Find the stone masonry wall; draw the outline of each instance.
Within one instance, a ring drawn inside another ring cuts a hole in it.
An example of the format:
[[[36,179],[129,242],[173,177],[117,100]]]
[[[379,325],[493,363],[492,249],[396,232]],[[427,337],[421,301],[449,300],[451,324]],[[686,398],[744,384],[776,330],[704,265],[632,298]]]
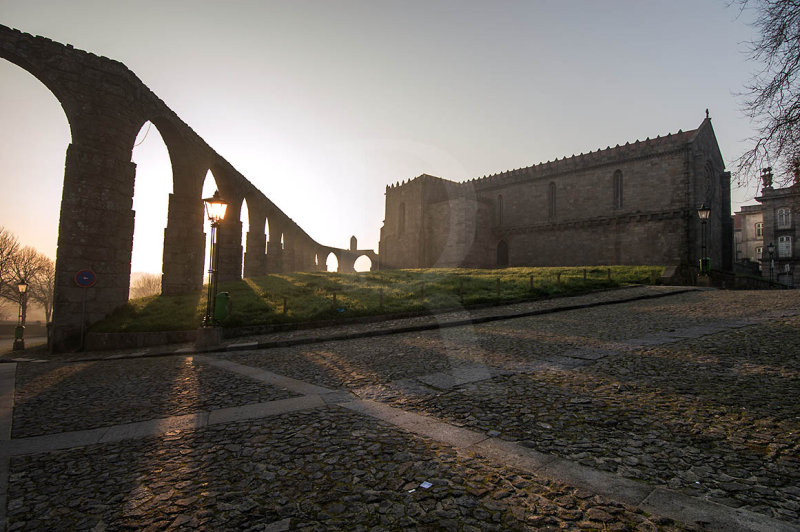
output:
[[[422,263],[426,266],[496,267],[500,241],[508,245],[510,266],[541,266],[607,264],[654,264],[695,266],[700,256],[701,227],[695,210],[706,200],[713,212],[707,228],[707,251],[716,269],[731,259],[732,224],[730,218],[730,185],[708,116],[697,130],[687,131],[532,166],[458,184],[424,175],[402,185],[387,187],[385,223],[381,233],[382,254],[392,257],[383,267],[420,267],[419,257],[413,251],[421,245],[427,252]],[[398,202],[405,202],[407,221],[412,197],[414,214],[423,211],[427,231],[397,238]],[[427,193],[431,182],[448,192],[446,202]],[[615,192],[615,174],[622,176],[622,203]]]
[[[70,350],[79,346],[81,325],[102,319],[117,307],[127,302],[130,278],[130,264],[135,213],[132,204],[136,168],[131,159],[134,142],[143,125],[149,121],[157,127],[168,149],[173,169],[173,186],[164,241],[162,288],[165,294],[192,292],[202,284],[204,255],[202,186],[207,172],[212,171],[223,198],[231,201],[231,214],[237,214],[245,195],[250,209],[259,214],[250,220],[252,226],[265,226],[267,213],[280,220],[285,230],[302,236],[303,243],[311,239],[267,198],[208,145],[122,63],[0,25],[0,56],[26,70],[47,86],[59,101],[67,117],[72,137],[66,156],[59,228],[53,313],[53,350]],[[227,224],[220,232],[220,280],[241,278],[242,267],[241,223]],[[91,288],[78,288],[75,282],[76,273],[87,268],[95,272],[97,281]],[[265,262],[294,267],[293,248],[280,250],[279,259]],[[247,249],[255,256],[265,252],[262,237],[247,240],[259,249]],[[255,270],[264,270],[263,261],[257,257]]]

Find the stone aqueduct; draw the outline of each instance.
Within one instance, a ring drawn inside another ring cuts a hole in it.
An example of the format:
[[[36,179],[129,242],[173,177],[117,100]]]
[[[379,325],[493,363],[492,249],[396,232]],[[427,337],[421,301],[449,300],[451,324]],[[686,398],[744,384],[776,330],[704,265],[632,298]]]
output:
[[[162,293],[178,294],[198,291],[202,287],[205,250],[203,184],[210,169],[222,196],[230,203],[228,214],[218,233],[219,250],[218,279],[225,281],[269,273],[325,270],[325,259],[333,252],[339,261],[339,271],[352,271],[356,258],[367,254],[375,268],[378,256],[371,250],[356,250],[351,239],[351,249],[333,248],[316,242],[228,162],[217,153],[122,63],[0,25],[0,56],[32,74],[55,95],[67,116],[72,141],[67,150],[58,236],[52,342],[54,350],[72,349],[80,332],[84,298],[87,322],[99,320],[128,299],[135,211],[132,207],[136,166],[131,160],[135,139],[147,121],[157,127],[167,147],[172,166],[173,190],[169,197],[168,220],[164,235]],[[76,286],[75,273],[89,268],[97,274],[97,283],[89,290]],[[244,253],[242,247],[241,206],[246,199],[250,223]],[[268,222],[269,239],[264,228]]]

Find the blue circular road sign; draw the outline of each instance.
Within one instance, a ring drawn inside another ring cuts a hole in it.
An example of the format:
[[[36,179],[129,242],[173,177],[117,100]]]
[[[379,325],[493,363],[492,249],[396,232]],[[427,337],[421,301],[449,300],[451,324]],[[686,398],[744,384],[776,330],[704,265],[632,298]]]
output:
[[[96,274],[91,270],[82,270],[76,273],[75,278],[75,283],[80,287],[84,288],[88,288],[92,286],[96,283],[97,279]]]

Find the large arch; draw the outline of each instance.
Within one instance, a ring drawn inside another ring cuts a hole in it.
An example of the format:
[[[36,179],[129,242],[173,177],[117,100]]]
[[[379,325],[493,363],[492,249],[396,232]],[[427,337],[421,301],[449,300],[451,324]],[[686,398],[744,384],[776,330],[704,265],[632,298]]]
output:
[[[63,159],[48,157],[27,158],[26,153],[58,154],[62,157],[71,141],[71,130],[63,108],[53,93],[28,71],[13,63],[0,61],[0,117],[0,173],[3,177],[3,194],[6,200],[3,205],[2,225],[30,245],[49,257],[55,258],[60,196],[53,191],[61,191],[63,177]],[[27,197],[36,200],[34,209],[29,201],[17,201]],[[31,228],[39,229],[31,235]]]
[[[169,201],[162,260],[162,293],[169,294],[192,292],[201,287],[204,254],[202,186],[207,172],[211,168],[220,192],[231,206],[219,232],[219,281],[241,278],[243,264],[241,206],[246,196],[251,218],[269,217],[270,233],[264,270],[287,271],[312,265],[313,254],[304,252],[320,246],[191,129],[122,63],[0,25],[0,56],[29,72],[50,90],[63,108],[72,137],[66,153],[59,223],[53,318],[53,350],[62,351],[79,346],[84,300],[86,322],[96,322],[128,299],[134,219],[132,205],[136,167],[131,158],[138,133],[148,120],[158,129],[167,147],[172,168],[173,189]],[[90,288],[78,287],[76,273],[85,270],[93,271],[97,282]],[[276,237],[286,236],[285,245],[274,264],[270,259]],[[258,256],[261,234],[253,234],[254,254]]]
[[[132,277],[138,273],[161,274],[163,270],[163,252],[165,228],[167,223],[168,201],[173,192],[173,183],[168,151],[158,129],[153,123],[148,121],[139,132],[132,154],[132,159],[137,169],[132,206],[134,213],[134,230],[131,257]]]

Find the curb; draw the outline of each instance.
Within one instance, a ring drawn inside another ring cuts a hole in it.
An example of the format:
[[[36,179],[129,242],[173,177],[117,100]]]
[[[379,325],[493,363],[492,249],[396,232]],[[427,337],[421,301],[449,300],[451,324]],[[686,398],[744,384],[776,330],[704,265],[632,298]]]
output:
[[[648,294],[612,300],[568,305],[544,309],[510,313],[503,313],[494,315],[395,327],[377,330],[313,336],[282,340],[245,342],[197,349],[195,346],[170,350],[99,356],[91,356],[67,360],[46,360],[34,359],[24,360],[14,359],[0,360],[0,364],[21,362],[54,363],[70,363],[149,358],[194,354],[219,353],[259,349],[268,349],[306,345],[336,341],[340,341],[459,327],[512,319],[535,316],[628,303],[638,301],[664,298],[704,290],[695,286],[664,293]],[[434,319],[443,314],[430,314],[430,318]]]

